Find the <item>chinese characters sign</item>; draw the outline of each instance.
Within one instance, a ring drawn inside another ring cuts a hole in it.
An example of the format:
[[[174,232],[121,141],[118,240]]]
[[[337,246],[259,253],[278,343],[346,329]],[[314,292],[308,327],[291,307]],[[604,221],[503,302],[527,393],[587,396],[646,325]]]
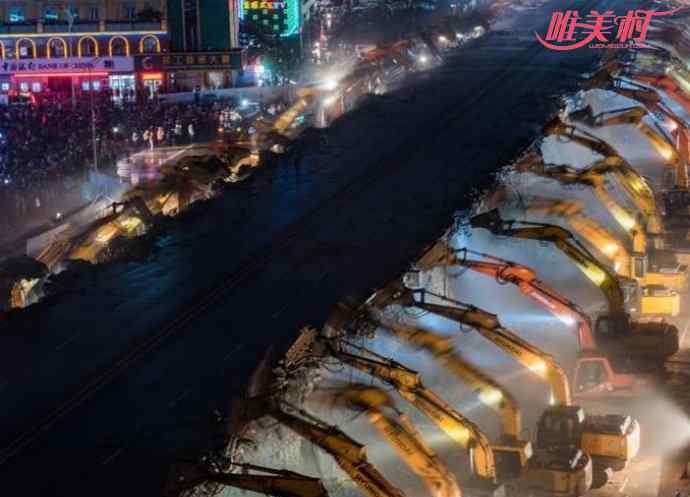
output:
[[[133,63],[131,57],[117,57],[101,58],[93,60],[76,58],[57,58],[15,59],[0,61],[0,75],[14,74],[51,73],[87,73],[91,71],[122,72],[129,72],[133,71]]]
[[[628,10],[625,15],[618,15],[611,11],[600,12],[594,9],[584,16],[577,10],[554,11],[545,36],[535,33],[537,40],[544,46],[552,50],[567,51],[583,47],[596,48],[641,48],[648,47],[645,43],[649,28],[654,18],[664,16],[672,15],[680,9],[676,9],[662,12],[650,10]]]
[[[287,7],[287,3],[285,2],[262,1],[254,0],[245,0],[243,3],[243,8],[248,11],[253,10],[282,10]]]
[[[233,49],[233,50],[222,52],[217,52],[154,54],[149,55],[135,56],[135,68],[138,70],[150,71],[194,69],[207,70],[214,69],[225,70],[229,69],[242,70],[246,64],[246,54],[244,50],[240,49]]]

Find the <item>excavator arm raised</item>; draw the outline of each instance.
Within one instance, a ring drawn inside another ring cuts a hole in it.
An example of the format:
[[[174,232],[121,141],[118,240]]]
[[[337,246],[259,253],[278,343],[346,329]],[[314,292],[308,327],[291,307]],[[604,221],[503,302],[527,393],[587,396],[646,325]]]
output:
[[[524,221],[502,220],[497,209],[470,218],[470,225],[474,228],[483,228],[498,236],[507,236],[553,243],[559,249],[600,289],[607,299],[610,314],[615,315],[626,314],[625,304],[626,300],[623,290],[616,276],[605,266],[600,263],[570,232],[559,226],[543,223],[535,223]]]

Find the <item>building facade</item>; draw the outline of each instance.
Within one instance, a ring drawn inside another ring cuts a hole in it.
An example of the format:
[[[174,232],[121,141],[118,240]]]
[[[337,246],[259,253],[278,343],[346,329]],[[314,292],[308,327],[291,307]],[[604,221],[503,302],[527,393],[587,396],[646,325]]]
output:
[[[25,0],[0,0],[0,97],[14,92],[29,93],[45,98],[74,97],[93,91],[112,90],[116,97],[132,96],[137,86],[133,56],[140,54],[155,54],[169,50],[166,1],[102,0],[76,0],[65,2]],[[140,82],[150,92],[156,91],[163,81]]]

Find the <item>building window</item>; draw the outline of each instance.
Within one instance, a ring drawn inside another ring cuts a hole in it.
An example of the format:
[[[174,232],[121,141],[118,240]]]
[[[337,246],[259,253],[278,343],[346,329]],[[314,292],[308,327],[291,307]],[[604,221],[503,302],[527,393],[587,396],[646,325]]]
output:
[[[156,53],[160,52],[160,46],[159,41],[154,35],[148,35],[140,40],[140,53]]]
[[[126,39],[118,36],[119,37],[113,37],[110,41],[110,56],[129,56],[129,50],[128,43]]]
[[[122,5],[123,13],[123,17],[124,19],[133,20],[136,16],[136,4],[128,3]]]
[[[35,58],[36,54],[35,52],[36,48],[34,43],[31,39],[23,38],[16,41],[15,54],[16,58],[24,59],[27,58]]]
[[[82,89],[84,91],[89,91],[90,89],[90,85],[89,81],[82,81],[82,85],[81,83]]]
[[[47,56],[51,58],[56,57],[62,58],[63,57],[67,57],[66,49],[66,43],[63,39],[59,38],[51,38],[48,42]]]
[[[98,21],[100,17],[99,16],[99,10],[98,6],[93,6],[89,8],[89,20],[94,21]]]
[[[71,20],[71,22],[75,22],[79,20],[80,16],[79,7],[73,6],[71,6],[67,8],[67,10],[66,15],[68,19],[68,21]]]
[[[8,82],[4,82],[0,84],[0,90],[4,91],[6,92],[10,90],[10,83]]]
[[[33,82],[31,86],[32,92],[36,93],[41,92],[41,83],[39,82]]]
[[[48,22],[53,22],[58,21],[59,17],[59,11],[57,6],[53,5],[49,6],[46,6],[44,10],[44,20]]]
[[[13,6],[9,8],[9,14],[8,16],[9,22],[14,23],[25,22],[25,16],[24,7],[20,6]]]
[[[22,82],[19,84],[19,88],[21,92],[25,93],[29,91],[29,83],[27,82]]]
[[[79,57],[91,57],[99,55],[98,48],[96,40],[92,37],[84,37],[79,40],[77,47],[77,53]]]

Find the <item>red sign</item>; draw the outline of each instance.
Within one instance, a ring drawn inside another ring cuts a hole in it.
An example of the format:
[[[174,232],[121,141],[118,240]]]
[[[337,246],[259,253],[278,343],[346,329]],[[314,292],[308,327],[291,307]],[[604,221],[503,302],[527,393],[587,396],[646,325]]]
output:
[[[552,15],[546,35],[542,38],[539,34],[535,33],[537,40],[544,46],[552,50],[561,51],[568,51],[587,46],[591,48],[643,48],[648,47],[645,43],[648,29],[654,17],[658,17],[672,15],[681,9],[679,8],[670,11],[662,12],[650,10],[629,10],[624,16],[618,16],[612,11],[601,12],[594,10],[582,18],[577,10],[554,11]]]

